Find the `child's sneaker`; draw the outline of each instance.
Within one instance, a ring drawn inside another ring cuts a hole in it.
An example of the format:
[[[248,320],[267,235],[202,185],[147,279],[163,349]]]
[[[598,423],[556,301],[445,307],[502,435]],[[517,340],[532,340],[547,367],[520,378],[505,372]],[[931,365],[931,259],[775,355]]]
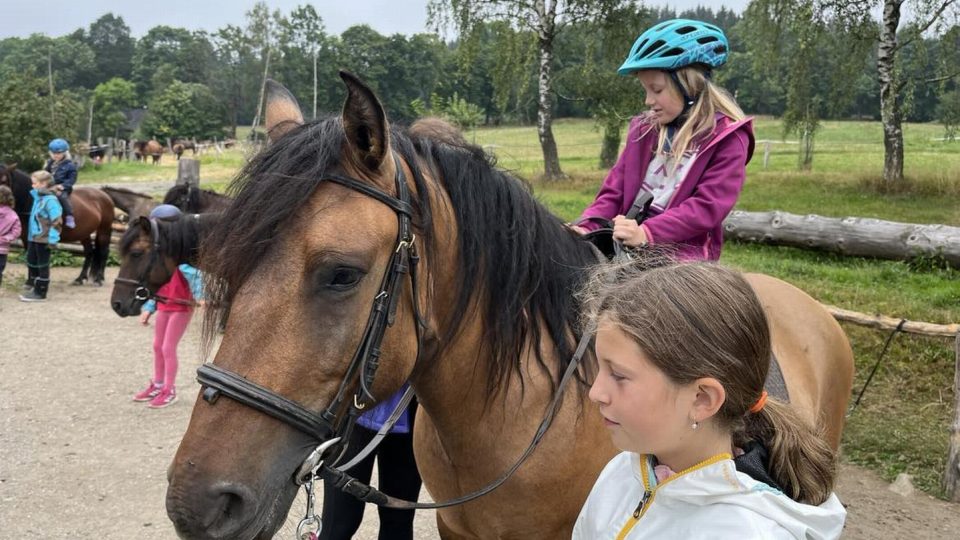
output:
[[[73,215],[67,215],[65,219],[65,226],[68,228],[75,228],[75,219]]]
[[[163,390],[155,397],[149,403],[148,407],[157,409],[166,407],[175,402],[177,398],[175,388],[171,388],[168,390]]]
[[[151,381],[146,388],[135,395],[132,400],[135,402],[143,402],[150,401],[158,395],[159,395],[162,389],[162,384],[158,384]]]

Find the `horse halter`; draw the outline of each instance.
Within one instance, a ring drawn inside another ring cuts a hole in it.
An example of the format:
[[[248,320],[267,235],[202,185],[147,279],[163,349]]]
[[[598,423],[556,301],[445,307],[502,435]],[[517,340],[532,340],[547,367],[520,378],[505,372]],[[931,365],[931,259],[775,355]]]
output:
[[[150,254],[150,259],[136,280],[125,278],[117,277],[114,281],[121,284],[134,286],[134,299],[138,301],[144,302],[152,298],[160,299],[146,285],[146,278],[153,269],[159,258],[160,241],[158,224],[156,218],[147,218],[149,219],[153,248]]]
[[[312,484],[313,478],[326,461],[338,462],[346,450],[346,442],[358,417],[368,405],[377,400],[370,391],[379,365],[382,343],[386,329],[394,324],[404,275],[409,273],[412,286],[414,317],[418,360],[421,351],[423,322],[418,303],[418,283],[416,270],[419,259],[412,227],[413,210],[405,176],[399,161],[395,156],[397,198],[356,179],[338,174],[325,174],[323,179],[368,196],[390,207],[398,217],[398,230],[395,248],[382,278],[378,293],[374,297],[370,314],[360,341],[337,392],[330,404],[318,414],[239,375],[210,363],[202,365],[198,370],[198,381],[203,387],[202,398],[213,406],[221,394],[270,416],[320,441],[320,445],[311,453],[300,467],[294,479],[299,484]],[[358,385],[346,414],[338,418],[338,411],[343,408],[349,387],[357,379]]]

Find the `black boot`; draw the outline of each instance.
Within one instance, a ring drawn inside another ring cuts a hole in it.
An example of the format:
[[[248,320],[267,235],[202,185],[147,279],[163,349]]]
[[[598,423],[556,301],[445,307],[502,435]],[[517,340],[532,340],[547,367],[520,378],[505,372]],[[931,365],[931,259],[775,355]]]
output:
[[[22,287],[23,291],[29,291],[33,289],[35,285],[34,281],[35,277],[31,276],[27,278]]]
[[[32,291],[29,292],[20,296],[20,300],[24,302],[41,302],[46,300],[47,293],[49,285],[49,279],[38,278],[35,279],[35,285]]]

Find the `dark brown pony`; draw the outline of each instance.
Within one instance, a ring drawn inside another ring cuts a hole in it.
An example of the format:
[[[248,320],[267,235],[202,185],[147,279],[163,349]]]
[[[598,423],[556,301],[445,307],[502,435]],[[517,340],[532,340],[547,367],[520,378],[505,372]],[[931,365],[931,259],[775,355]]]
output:
[[[188,214],[174,221],[151,220],[145,216],[131,221],[118,246],[121,263],[111,296],[111,307],[121,317],[138,315],[145,300],[155,294],[159,288],[169,281],[178,265],[185,263],[198,267],[200,242],[206,233],[220,218],[220,214]]]
[[[132,223],[138,218],[142,216],[147,216],[151,210],[159,204],[150,195],[124,188],[104,186],[100,188],[110,197],[113,202],[115,207],[127,213],[128,217],[128,223]]]
[[[232,198],[208,189],[202,189],[189,184],[178,184],[168,190],[163,199],[163,204],[168,204],[176,206],[185,213],[196,213],[223,212],[232,202]]]
[[[572,295],[596,260],[591,248],[537,202],[522,183],[495,167],[482,149],[413,136],[388,124],[382,105],[370,89],[352,75],[342,73],[349,93],[341,116],[305,122],[293,97],[279,85],[270,84],[266,120],[272,142],[246,166],[232,187],[237,197],[203,245],[203,262],[220,280],[210,283],[208,302],[231,301],[230,318],[213,364],[316,412],[332,404],[345,377],[348,400],[359,384],[348,369],[377,301],[396,305],[392,325],[384,331],[372,394],[383,399],[410,380],[420,404],[415,426],[415,454],[424,483],[434,500],[445,501],[485,486],[506,471],[527,448],[571,358],[580,306]],[[167,511],[182,539],[270,539],[283,522],[296,493],[295,472],[319,441],[227,396],[207,393],[210,402],[198,398],[187,430],[168,473]],[[581,367],[579,383],[564,387],[560,407],[549,430],[529,459],[500,488],[467,504],[436,511],[442,538],[569,538],[572,525],[599,471],[615,452],[597,409],[586,400],[586,385],[593,373],[590,361]],[[852,354],[846,338],[830,314],[804,293],[773,277],[750,277],[771,319],[775,349],[796,407],[826,426],[830,443],[838,444],[852,377]],[[398,212],[412,213],[420,257],[417,290],[406,277],[389,302],[376,292],[400,249]],[[413,195],[410,206],[397,205],[397,177]],[[208,331],[218,320],[211,311],[206,322]],[[344,185],[345,176],[360,184]]]
[[[82,285],[90,275],[95,285],[102,286],[104,279],[104,271],[109,253],[110,241],[114,216],[114,206],[109,196],[99,189],[77,186],[69,197],[73,207],[76,227],[72,228],[62,227],[60,242],[65,243],[77,242],[84,246],[84,262],[81,274],[74,280],[73,285]],[[0,184],[6,184],[13,190],[16,203],[16,210],[21,220],[22,228],[21,240],[26,247],[30,211],[32,206],[31,181],[28,175],[15,169],[15,165],[0,166]]]

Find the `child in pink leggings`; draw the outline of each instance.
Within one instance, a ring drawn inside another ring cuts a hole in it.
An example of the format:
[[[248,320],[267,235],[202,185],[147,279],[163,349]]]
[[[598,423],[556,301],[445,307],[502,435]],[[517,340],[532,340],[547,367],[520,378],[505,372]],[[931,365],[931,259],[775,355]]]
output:
[[[149,408],[162,408],[171,404],[177,399],[175,385],[178,366],[177,347],[192,317],[194,306],[203,301],[201,272],[187,264],[180,264],[170,280],[157,291],[157,296],[166,300],[158,304],[155,300],[150,300],[144,304],[140,318],[141,325],[147,326],[152,313],[156,313],[155,330],[153,345],[154,359],[154,375],[148,386],[133,397],[133,401],[142,402],[149,401]],[[160,205],[150,215],[161,219],[166,215],[162,209],[168,205]],[[174,207],[169,212],[179,217],[179,210]]]

